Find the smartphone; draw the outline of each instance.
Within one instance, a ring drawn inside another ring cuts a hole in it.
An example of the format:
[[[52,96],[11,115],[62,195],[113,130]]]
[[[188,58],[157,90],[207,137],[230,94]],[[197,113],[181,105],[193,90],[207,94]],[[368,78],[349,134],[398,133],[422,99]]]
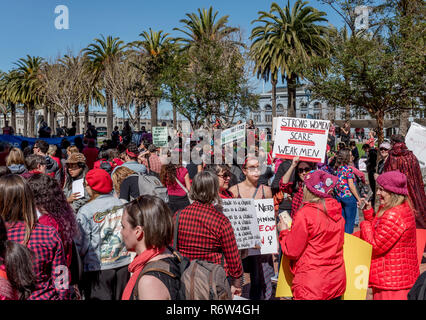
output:
[[[287,211],[284,211],[279,214],[280,216],[286,224],[290,227],[292,223],[292,219],[290,215]]]
[[[363,210],[367,203],[371,201],[373,194],[372,190],[369,190],[369,191],[366,197],[364,203],[363,201],[359,208],[362,210]]]

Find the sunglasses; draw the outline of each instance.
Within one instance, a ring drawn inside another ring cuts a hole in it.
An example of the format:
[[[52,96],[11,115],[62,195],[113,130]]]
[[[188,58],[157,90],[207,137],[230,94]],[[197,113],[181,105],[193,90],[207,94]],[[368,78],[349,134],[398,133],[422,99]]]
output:
[[[380,148],[380,151],[390,151],[388,149],[384,148]]]
[[[306,173],[307,173],[312,170],[310,169],[312,168],[307,167],[305,168],[298,168],[298,173],[301,174],[305,172]]]
[[[216,176],[223,178],[224,179],[231,178],[231,174],[227,172],[228,173],[226,173],[219,175],[219,174]]]

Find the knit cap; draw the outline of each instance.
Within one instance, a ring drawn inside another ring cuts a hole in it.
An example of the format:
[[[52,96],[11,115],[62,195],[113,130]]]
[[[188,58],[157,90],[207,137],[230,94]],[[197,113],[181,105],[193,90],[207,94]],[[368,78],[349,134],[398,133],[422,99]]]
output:
[[[81,153],[72,153],[65,162],[65,163],[70,164],[82,163],[86,163],[86,157]]]
[[[113,188],[113,183],[110,175],[105,170],[101,169],[92,169],[87,173],[85,178],[87,182],[87,183],[93,190],[102,194],[107,194],[111,192]]]
[[[399,171],[391,171],[383,173],[379,176],[378,177],[376,181],[383,189],[392,193],[408,196],[407,182],[407,178],[405,174],[404,174]]]
[[[320,170],[316,170],[314,171],[310,171],[305,177],[304,182],[308,190],[318,197],[323,198],[332,198],[333,196],[331,192],[337,184],[338,178],[324,171]]]

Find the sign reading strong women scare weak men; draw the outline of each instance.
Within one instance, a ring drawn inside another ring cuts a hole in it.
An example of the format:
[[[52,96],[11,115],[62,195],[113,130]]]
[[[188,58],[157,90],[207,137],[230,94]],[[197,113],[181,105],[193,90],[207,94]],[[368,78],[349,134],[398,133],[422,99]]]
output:
[[[328,134],[331,121],[325,120],[280,117],[276,121],[277,126],[273,152],[273,158],[292,159],[295,157],[299,157],[300,161],[306,161],[320,163],[325,161]]]

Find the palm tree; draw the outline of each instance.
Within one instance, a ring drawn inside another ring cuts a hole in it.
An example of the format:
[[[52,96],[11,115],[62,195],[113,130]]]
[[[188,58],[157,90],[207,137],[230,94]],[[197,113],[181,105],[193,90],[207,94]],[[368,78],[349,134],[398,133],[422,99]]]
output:
[[[328,31],[327,27],[318,25],[319,22],[327,22],[326,13],[309,6],[306,6],[308,2],[304,2],[297,0],[291,10],[289,1],[284,9],[280,7],[276,2],[272,3],[269,12],[259,11],[259,19],[252,21],[264,24],[253,29],[251,37],[254,41],[252,45],[256,62],[258,75],[264,76],[266,72],[280,70],[282,78],[286,80],[288,93],[288,115],[294,117],[296,114],[296,91],[299,80],[304,78],[304,72],[307,68],[316,67],[312,64],[314,58],[327,56],[329,54],[330,44],[327,37]]]
[[[43,61],[42,57],[35,57],[27,55],[27,57],[19,59],[15,64],[18,68],[13,69],[11,73],[11,79],[10,96],[13,101],[24,105],[24,135],[35,136],[35,113],[36,107],[42,103],[43,99],[43,91],[40,71]],[[29,125],[29,132],[27,132],[27,122]]]
[[[148,57],[147,64],[148,68],[145,72],[145,76],[149,77],[148,82],[152,85],[151,96],[149,100],[149,103],[151,111],[151,127],[157,126],[158,118],[158,105],[161,94],[161,75],[167,55],[171,48],[172,39],[169,35],[169,33],[163,33],[163,29],[157,32],[153,31],[150,27],[149,32],[145,31],[138,35],[144,40],[140,41],[136,41],[131,44],[141,49],[144,55]]]
[[[94,39],[94,43],[91,44],[86,48],[82,50],[87,56],[91,63],[91,71],[94,75],[96,79],[103,83],[102,86],[105,91],[106,104],[107,108],[107,136],[110,137],[113,130],[113,119],[114,115],[113,110],[113,96],[110,91],[105,82],[105,72],[107,68],[114,68],[114,65],[122,59],[124,55],[124,51],[126,47],[123,42],[118,37],[114,38],[111,35],[105,38],[102,34],[100,39],[98,38]]]
[[[209,9],[198,9],[198,15],[195,13],[187,14],[185,15],[189,18],[180,20],[181,23],[185,24],[184,27],[186,30],[178,28],[174,28],[174,30],[184,33],[188,38],[178,38],[175,40],[185,43],[185,48],[187,48],[193,44],[198,43],[204,40],[217,41],[222,40],[240,29],[227,26],[228,20],[228,15],[222,17],[216,21],[218,10],[214,14],[212,6]]]

